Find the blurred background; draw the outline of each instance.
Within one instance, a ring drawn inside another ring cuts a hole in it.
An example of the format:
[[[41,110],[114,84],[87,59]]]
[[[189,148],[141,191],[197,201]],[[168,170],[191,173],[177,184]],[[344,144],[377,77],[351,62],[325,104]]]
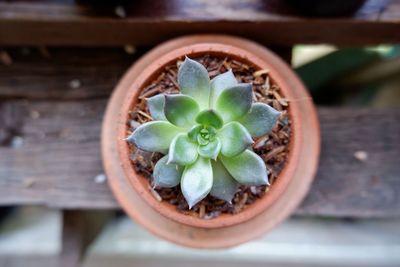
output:
[[[223,10],[223,5],[230,5],[228,0],[219,3],[213,12],[210,8],[211,4],[206,1],[194,1],[187,10],[178,6],[185,6],[184,1],[156,1],[149,6],[158,8],[153,12],[144,1],[130,1],[83,1],[40,1],[40,8],[35,9],[35,1],[0,1],[0,114],[0,200],[0,266],[9,267],[32,266],[44,267],[59,266],[59,259],[62,249],[63,217],[65,211],[32,201],[29,189],[42,185],[35,177],[14,181],[12,172],[3,167],[10,163],[9,151],[19,149],[23,152],[30,138],[9,126],[19,118],[7,108],[8,102],[17,101],[19,105],[28,105],[32,102],[72,102],[83,98],[97,101],[102,98],[102,108],[113,87],[126,69],[141,55],[155,45],[136,43],[109,44],[101,48],[90,48],[97,39],[82,39],[82,44],[77,43],[72,33],[71,43],[51,25],[47,30],[38,22],[41,18],[35,18],[34,32],[44,33],[43,41],[36,35],[31,44],[23,38],[19,22],[31,19],[49,3],[52,14],[41,21],[51,18],[52,25],[67,22],[76,6],[84,7],[83,12],[89,12],[96,20],[108,16],[121,20],[147,12],[154,13],[151,17],[180,21],[194,17],[196,21],[214,21],[219,16],[226,21],[241,21],[235,15]],[[377,212],[353,217],[346,213],[326,211],[327,216],[315,214],[296,214],[270,233],[256,240],[231,249],[215,251],[189,249],[172,244],[155,237],[130,219],[121,211],[113,209],[96,209],[87,211],[95,215],[93,225],[101,221],[104,226],[89,247],[83,266],[205,266],[319,266],[400,266],[400,224],[398,196],[400,187],[389,186],[378,193],[382,203],[392,203],[381,213],[379,203],[370,209]],[[400,39],[400,30],[396,33],[390,32],[382,40],[354,42],[348,45],[324,44],[318,40],[316,44],[296,44],[279,46],[280,40],[270,46],[268,42],[262,43],[278,52],[284,50],[285,58],[304,82],[318,107],[328,108],[332,107],[358,110],[390,110],[397,111],[400,106],[400,46],[391,40]],[[269,17],[256,17],[252,19],[266,21],[287,20],[291,23],[307,24],[311,21],[354,25],[366,21],[372,25],[380,17],[371,19],[370,8],[379,7],[378,14],[390,5],[390,22],[400,28],[400,2],[358,1],[288,1],[281,7],[277,1],[248,1],[233,1],[236,8],[241,8],[251,15],[253,9],[255,14],[268,13]],[[355,151],[350,157],[362,169],[369,163],[371,151],[366,147]],[[88,172],[87,181],[106,188],[107,179],[101,171],[95,174]],[[19,201],[13,187],[21,186],[28,196],[26,201]],[[39,110],[30,110],[27,115],[33,120],[47,115]],[[43,91],[42,84],[49,84],[58,90],[64,92],[66,97],[52,91]],[[338,8],[333,3],[351,3],[350,7]],[[86,67],[77,65],[83,56],[88,63]],[[59,173],[48,174],[39,166],[39,174],[55,176]],[[203,9],[204,13],[191,14],[189,10]],[[400,173],[390,184],[399,185]],[[33,130],[25,129],[25,133],[41,135]],[[391,133],[395,140],[399,140],[400,133]],[[362,197],[375,192],[357,192]],[[86,136],[73,142],[86,142]],[[369,31],[364,28],[361,36],[367,35]],[[200,32],[214,32],[212,27]],[[24,162],[11,162],[17,167]],[[27,12],[27,17],[15,15]],[[93,96],[85,91],[97,91]],[[399,125],[399,120],[387,121]],[[98,133],[92,133],[98,143]],[[100,127],[101,109],[98,113]],[[35,153],[46,153],[39,149]],[[246,37],[258,34],[250,33]],[[60,171],[68,172],[67,168]]]

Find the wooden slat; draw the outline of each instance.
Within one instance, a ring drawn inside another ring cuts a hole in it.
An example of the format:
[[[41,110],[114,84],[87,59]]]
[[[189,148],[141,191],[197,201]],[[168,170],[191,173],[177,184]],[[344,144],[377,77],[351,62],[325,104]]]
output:
[[[0,204],[42,204],[54,207],[71,208],[114,208],[118,207],[106,183],[96,183],[96,176],[103,173],[101,165],[99,137],[102,114],[106,103],[106,99],[65,102],[37,101],[8,101],[3,103],[0,114],[7,117],[6,124],[1,127],[2,132],[11,135],[0,149]],[[398,176],[400,169],[398,162],[400,155],[400,109],[389,109],[385,110],[365,109],[321,108],[319,112],[322,126],[322,154],[319,172],[310,194],[297,213],[330,216],[373,217],[400,216],[400,180]],[[357,161],[352,154],[359,150],[367,151],[370,157],[364,162]],[[10,147],[13,133],[23,138],[23,143],[20,147],[14,138],[17,148]]]
[[[339,216],[349,217],[353,215],[357,217],[390,216],[400,216],[400,210],[400,115],[400,109],[378,109],[368,108],[360,109],[342,108],[319,108],[319,112],[322,134],[322,148],[319,169],[310,193],[298,211],[299,214]],[[366,152],[368,158],[364,161],[356,160],[355,152]]]
[[[165,1],[161,0],[134,1],[123,7],[126,17],[120,18],[115,11],[115,6],[94,7],[89,5],[79,4],[73,1],[42,1],[0,1],[0,45],[122,45],[126,44],[141,45],[152,45],[176,36],[197,33],[216,33],[233,34],[251,38],[264,44],[285,45],[292,45],[296,43],[330,43],[342,45],[359,45],[383,43],[395,43],[400,41],[398,30],[400,23],[400,0],[370,0],[351,18],[310,19],[297,16],[294,11],[276,0],[237,0],[225,1],[203,0],[184,1],[176,0]]]
[[[112,89],[126,69],[130,66],[142,51],[138,51],[133,55],[127,54],[123,48],[99,48],[95,49],[89,48],[72,49],[60,48],[50,48],[45,50],[29,47],[31,48],[14,48],[3,50],[13,62],[9,65],[4,65],[0,64],[0,98],[58,99],[83,99],[103,97],[108,97]]]

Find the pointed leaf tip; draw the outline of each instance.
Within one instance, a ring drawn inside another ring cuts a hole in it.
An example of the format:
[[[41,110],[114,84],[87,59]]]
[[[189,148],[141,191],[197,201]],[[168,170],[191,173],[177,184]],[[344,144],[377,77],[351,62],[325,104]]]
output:
[[[202,109],[208,108],[209,103],[210,91],[210,81],[209,77],[208,72],[204,66],[197,62],[187,57],[186,57],[184,61],[180,67],[178,71],[178,83],[180,87],[181,93],[193,97],[197,101]]]
[[[140,149],[145,151],[154,152],[163,152],[168,149],[172,139],[183,130],[179,128],[166,121],[152,121],[141,125],[127,138],[127,141],[135,145]]]
[[[236,181],[237,181],[241,184],[248,185],[268,185],[268,172],[266,166],[264,162],[258,155],[253,152],[249,150],[245,150],[244,152],[235,157],[229,158],[222,156],[220,158],[224,166]]]
[[[199,156],[195,163],[191,165],[186,167],[183,173],[181,183],[181,190],[188,204],[190,209],[205,197],[207,196],[210,191],[212,187],[213,181],[213,177],[212,168],[210,160]]]
[[[219,96],[224,90],[232,87],[238,84],[238,83],[231,69],[230,70],[215,77],[211,80],[210,84],[211,88],[210,99],[210,107],[213,108]]]
[[[268,105],[263,103],[256,103],[252,105],[252,106],[249,112],[243,117],[238,120],[249,132],[253,137],[258,137],[266,134],[270,132],[274,127],[281,113]]]

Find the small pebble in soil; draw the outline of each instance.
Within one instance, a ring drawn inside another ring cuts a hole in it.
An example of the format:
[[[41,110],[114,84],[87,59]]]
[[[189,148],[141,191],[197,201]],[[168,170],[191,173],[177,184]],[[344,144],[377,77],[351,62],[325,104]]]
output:
[[[81,83],[80,80],[76,79],[74,79],[69,82],[69,87],[72,89],[77,89],[81,87]]]
[[[358,150],[360,151],[356,151],[354,154],[354,157],[361,162],[363,162],[367,160],[368,160],[368,156],[369,156],[367,152],[362,150]]]
[[[96,175],[94,179],[95,183],[100,184],[104,183],[106,181],[107,177],[106,178],[105,174],[100,174]]]

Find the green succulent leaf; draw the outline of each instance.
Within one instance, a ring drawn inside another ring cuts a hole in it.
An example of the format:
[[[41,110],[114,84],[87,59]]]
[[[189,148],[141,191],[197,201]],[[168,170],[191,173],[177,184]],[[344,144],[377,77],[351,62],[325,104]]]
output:
[[[183,171],[182,167],[176,164],[171,163],[167,163],[168,159],[168,155],[166,155],[157,162],[154,168],[153,177],[153,182],[154,186],[157,186],[165,188],[170,188],[175,186],[179,184],[182,176]]]
[[[179,83],[181,93],[193,97],[197,101],[202,109],[208,108],[209,103],[210,89],[210,81],[209,77],[208,72],[204,66],[197,62],[186,57],[185,61],[181,65],[178,72],[178,85]]]
[[[252,102],[252,88],[251,84],[246,84],[242,83],[244,84],[239,84],[235,86],[224,90],[220,95],[217,100],[216,104],[216,108],[217,112],[221,115],[225,123],[235,120],[243,116],[250,110]]]
[[[131,143],[136,145],[140,149],[145,151],[154,152],[165,152],[169,147],[173,138],[183,130],[179,128],[166,121],[153,121],[140,125],[126,140]]]
[[[211,88],[210,97],[210,107],[213,108],[219,96],[225,89],[230,88],[238,84],[238,83],[232,71],[233,70],[230,70],[217,76],[211,80],[210,84]]]
[[[208,158],[216,160],[217,157],[221,149],[221,143],[219,139],[217,138],[213,139],[215,140],[210,141],[207,145],[199,146],[198,146],[197,150],[199,155],[205,158]]]
[[[196,118],[196,122],[202,125],[207,126],[212,126],[216,128],[217,129],[221,128],[223,124],[222,118],[216,113],[216,111],[209,109],[211,110],[205,110],[199,113]]]
[[[197,126],[194,126],[189,130],[188,135],[189,139],[193,141],[193,142],[197,142],[198,139],[197,138],[198,135],[202,128],[203,130],[204,126],[200,125],[195,125]]]
[[[192,97],[185,95],[179,94],[174,95],[165,95],[165,106],[164,111],[165,115],[169,122],[177,126],[182,127],[190,127],[194,125],[196,116],[199,112],[199,107],[196,101]]]
[[[233,177],[232,177],[219,160],[212,162],[213,176],[213,185],[210,194],[215,197],[226,201],[230,203],[238,189],[239,185]]]
[[[245,150],[244,152],[240,154],[235,157],[230,158],[222,156],[219,157],[225,167],[235,180],[241,184],[248,185],[259,185],[268,184],[268,172],[264,162],[258,155],[253,152],[249,150]]]
[[[254,142],[251,137],[251,136],[248,132],[244,126],[237,122],[229,122],[218,132],[218,136],[221,141],[222,146],[221,148],[221,152],[224,156],[229,157],[233,157],[241,153],[249,147]]]
[[[165,97],[165,95],[163,94],[159,94],[157,95],[156,95],[147,99],[147,102],[150,113],[153,119],[156,120],[166,121],[167,120],[164,113]]]
[[[190,208],[191,208],[206,196],[210,191],[212,187],[213,183],[213,173],[211,164],[210,160],[199,156],[195,163],[186,167],[183,173],[181,181],[181,190]]]
[[[179,134],[173,139],[169,148],[169,158],[168,163],[175,163],[181,165],[188,165],[192,163],[196,160],[198,155],[197,150],[197,144],[191,141],[186,133],[183,133]]]
[[[281,113],[268,105],[263,103],[256,103],[252,105],[249,113],[248,113],[243,117],[238,120],[242,125],[246,127],[246,128],[253,137],[258,137],[270,132],[275,125]]]

